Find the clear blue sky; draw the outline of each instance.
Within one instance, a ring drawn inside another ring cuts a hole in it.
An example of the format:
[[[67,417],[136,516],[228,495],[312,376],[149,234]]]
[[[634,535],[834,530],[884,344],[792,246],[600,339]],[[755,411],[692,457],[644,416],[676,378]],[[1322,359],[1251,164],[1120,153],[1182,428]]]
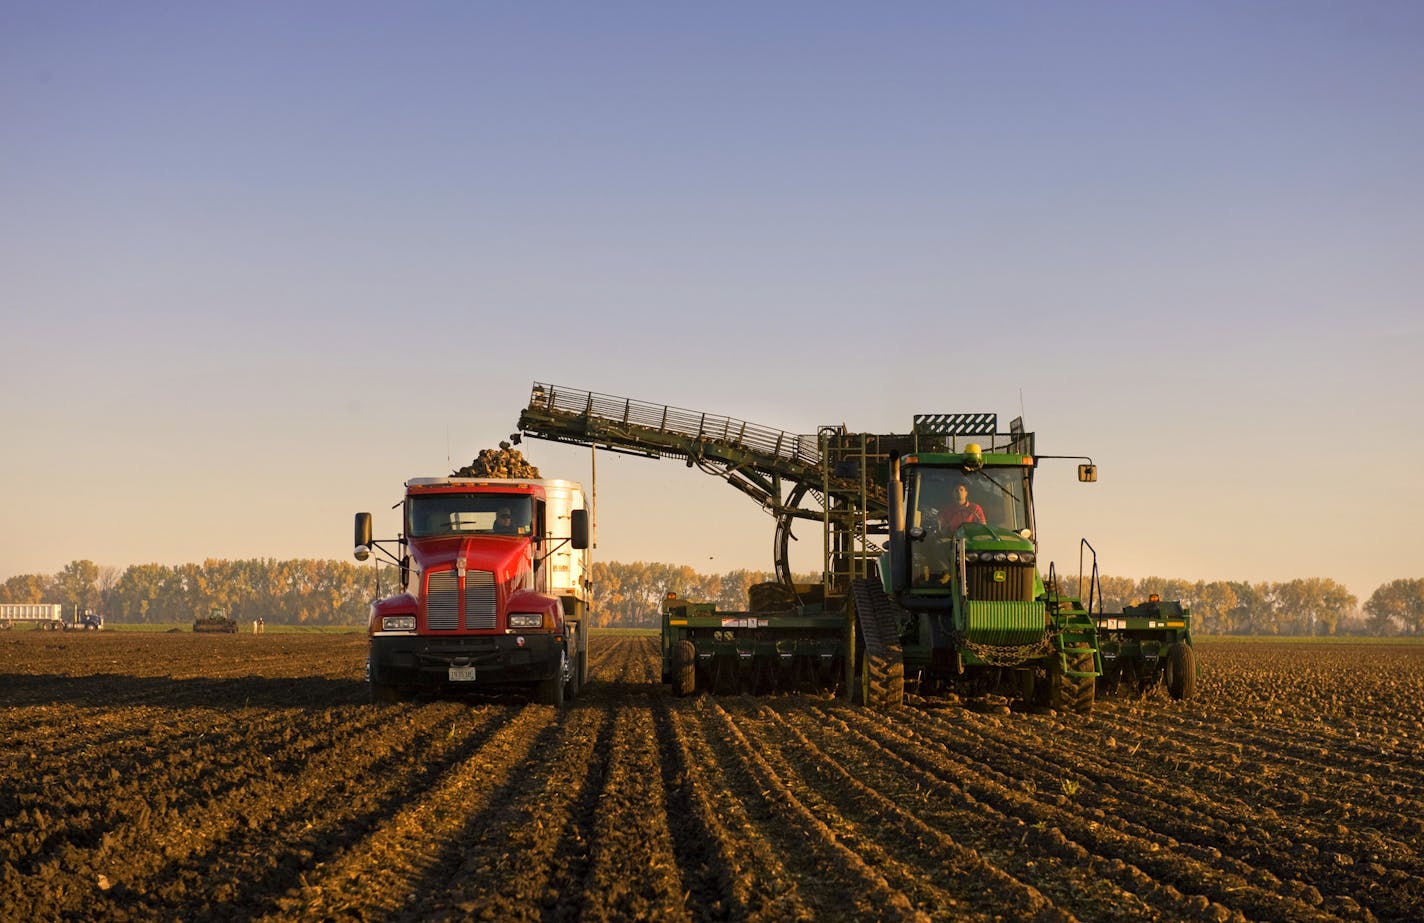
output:
[[[1102,480],[1080,486],[1068,461],[1039,472],[1043,553],[1076,571],[1080,536],[1091,540],[1108,575],[1263,580],[1332,576],[1363,600],[1385,580],[1422,576],[1424,332],[1424,4],[1405,2],[966,3],[0,3],[0,576],[55,572],[76,558],[113,566],[254,557],[348,557],[351,513],[371,509],[386,534],[405,477],[446,473],[511,433],[534,379],[735,417],[799,433],[830,422],[872,432],[905,431],[913,413],[972,409],[1025,417],[1043,453],[1093,455]],[[738,492],[678,463],[599,456],[599,558],[686,563],[706,572],[771,566],[771,520]],[[546,476],[589,480],[588,452],[533,441],[524,448]],[[818,534],[800,541],[808,569],[819,565]]]

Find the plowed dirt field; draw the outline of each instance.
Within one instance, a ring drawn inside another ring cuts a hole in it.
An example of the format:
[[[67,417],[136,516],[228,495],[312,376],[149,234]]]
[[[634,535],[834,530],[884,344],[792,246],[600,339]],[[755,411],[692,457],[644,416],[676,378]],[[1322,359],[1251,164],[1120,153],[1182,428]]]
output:
[[[656,637],[598,636],[591,651],[593,681],[565,712],[519,700],[365,705],[362,635],[48,634],[15,630],[0,637],[0,914],[11,920],[295,919],[662,920],[1420,920],[1424,915],[1424,646],[1201,643],[1198,700],[1110,698],[1087,718],[914,703],[880,715],[827,697],[671,697],[659,681]]]

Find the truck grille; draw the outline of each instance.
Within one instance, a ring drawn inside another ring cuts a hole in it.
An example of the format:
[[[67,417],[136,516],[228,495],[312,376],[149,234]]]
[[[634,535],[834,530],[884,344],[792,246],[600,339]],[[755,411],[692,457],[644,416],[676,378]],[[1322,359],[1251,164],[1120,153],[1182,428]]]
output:
[[[426,597],[426,625],[432,631],[451,631],[460,629],[458,579],[454,570],[429,573]],[[465,619],[465,630],[488,630],[496,628],[496,596],[492,572],[486,571],[467,571],[464,597]]]
[[[976,563],[967,566],[968,599],[987,601],[1024,601],[1033,599],[1033,585],[1034,569],[1033,565],[1013,564],[988,564]],[[1001,582],[994,580],[995,571],[1003,571],[1005,579]]]

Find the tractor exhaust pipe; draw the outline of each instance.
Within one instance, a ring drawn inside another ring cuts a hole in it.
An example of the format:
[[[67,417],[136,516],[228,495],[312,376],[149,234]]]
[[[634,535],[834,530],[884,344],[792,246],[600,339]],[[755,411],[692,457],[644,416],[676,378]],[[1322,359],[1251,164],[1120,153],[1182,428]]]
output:
[[[889,508],[889,539],[891,571],[890,578],[892,595],[898,596],[907,590],[909,582],[909,567],[905,526],[904,489],[900,471],[900,455],[898,451],[891,451],[889,459],[889,477],[887,493]]]

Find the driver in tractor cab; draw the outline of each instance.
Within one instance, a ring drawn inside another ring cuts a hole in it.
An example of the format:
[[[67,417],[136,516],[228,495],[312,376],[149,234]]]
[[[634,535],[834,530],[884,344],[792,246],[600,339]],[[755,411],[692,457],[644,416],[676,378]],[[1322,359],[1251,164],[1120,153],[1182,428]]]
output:
[[[962,481],[955,486],[955,500],[939,513],[938,523],[941,533],[947,536],[952,535],[962,526],[968,523],[987,524],[982,506],[970,500],[967,485]]]

